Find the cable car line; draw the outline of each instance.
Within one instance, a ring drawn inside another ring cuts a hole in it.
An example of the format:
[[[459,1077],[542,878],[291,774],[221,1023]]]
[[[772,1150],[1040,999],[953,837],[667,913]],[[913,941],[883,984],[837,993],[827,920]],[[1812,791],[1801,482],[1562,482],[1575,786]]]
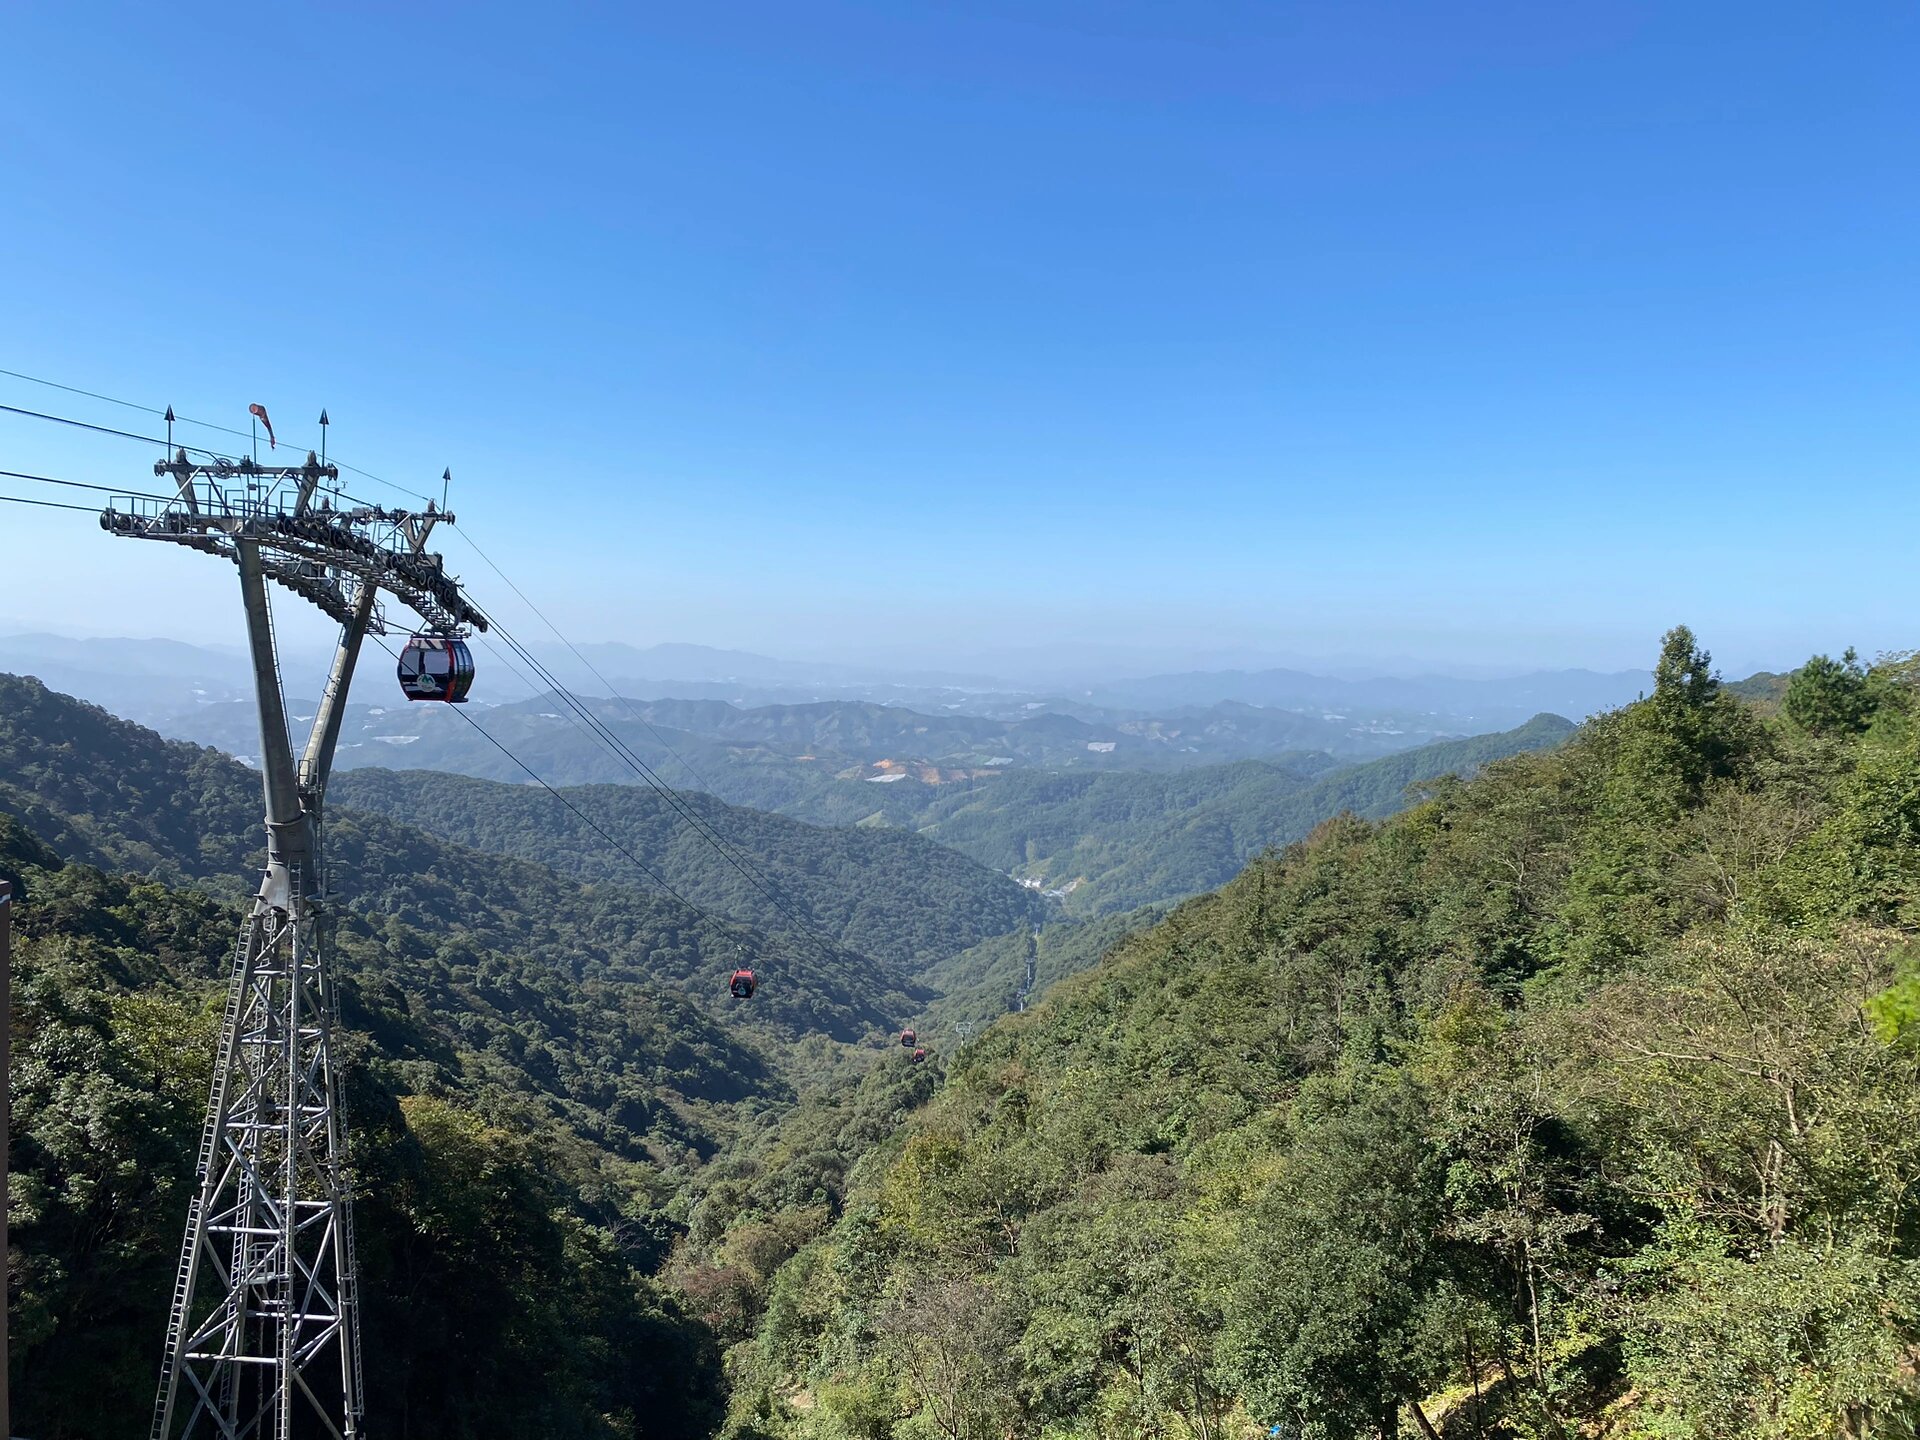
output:
[[[482,727],[466,711],[462,715],[491,743],[589,825],[640,870],[716,925],[725,925],[730,922],[714,921],[710,914],[682,896],[577,807],[541,778],[502,742]],[[729,980],[729,993],[736,999],[751,999],[757,990],[757,979],[750,965],[742,963],[735,968]],[[476,635],[475,640],[483,644],[490,659],[499,663],[524,684],[532,697],[538,698],[541,692],[539,687],[491,644]],[[588,730],[573,713],[564,716],[578,731],[596,740],[601,739],[595,732]],[[497,622],[492,622],[492,627],[497,634],[500,628]],[[736,941],[744,959],[745,947]],[[816,938],[826,939],[815,930]]]
[[[537,699],[542,695],[544,687],[529,678],[509,657],[483,637],[475,635],[474,641],[483,647],[491,662],[499,665],[508,671],[526,687],[530,698]],[[604,745],[604,741],[584,724],[570,708],[559,717],[566,720],[577,732],[595,743]]]
[[[164,415],[164,410],[16,371],[0,368],[0,375],[22,380],[132,409],[158,417]],[[333,458],[332,463],[404,494],[424,500],[432,497]],[[242,432],[233,427],[183,416],[176,416],[176,423],[192,425],[243,438],[253,439],[251,432]]]
[[[67,510],[88,514],[98,514],[97,510],[93,507],[7,495],[0,495],[0,501],[40,507]]]
[[[502,638],[564,704],[572,708],[616,758],[624,763],[698,835],[797,927],[832,949],[838,944],[813,921],[795,911],[772,886],[772,882],[737,847],[723,837],[616,734],[493,617],[489,616],[492,632]]]
[[[703,920],[715,934],[730,934],[737,948],[743,948],[738,937],[744,927],[716,916],[684,895],[662,876],[648,866],[563,794],[543,778],[505,744],[479,724],[468,711],[462,710],[456,712],[480,735],[516,765],[519,769],[596,833],[613,849],[661,889]],[[730,993],[737,999],[752,998],[757,983],[751,968],[735,968],[729,984]],[[375,636],[376,642],[398,661],[398,655],[382,638]]]
[[[27,418],[38,419],[121,438],[125,438],[166,449],[170,443],[162,438],[142,435],[72,418],[0,403],[0,411]],[[232,458],[218,451],[173,442],[173,448],[209,457],[215,460],[228,461]],[[342,497],[358,505],[379,508],[375,502],[342,490],[338,492]],[[402,490],[407,494],[416,493]]]
[[[606,736],[598,729],[588,727],[594,719],[577,698],[555,686],[549,677],[546,689],[566,707],[565,719],[580,733],[604,747],[610,748]],[[477,635],[474,640],[482,645],[491,660],[501,665],[511,673],[528,689],[530,696],[538,698],[542,691],[542,686],[529,679],[525,673],[493,645]],[[770,894],[756,883],[756,888],[790,920],[813,937],[831,949],[838,944],[803,917],[796,915],[781,903],[778,895]],[[717,839],[725,846],[737,852],[738,848],[715,833],[697,813],[676,809],[675,814],[684,821],[693,825],[697,833],[711,844]],[[490,618],[495,634],[503,634],[498,621]],[[632,766],[627,757],[615,750],[615,757]],[[679,799],[679,795],[668,787],[670,801]],[[525,657],[519,649],[510,652]],[[720,853],[732,860],[724,848]],[[745,863],[751,867],[751,858],[747,857]],[[584,712],[588,718],[585,723],[581,717]],[[751,883],[754,878],[750,873],[747,877]]]
[[[806,926],[809,922],[793,912],[771,888],[771,879],[760,875],[752,860],[702,816],[608,725],[583,702],[565,692],[573,703],[577,705],[594,731],[613,749],[616,757],[641,776],[678,816],[752,883],[761,894],[797,924]],[[549,685],[560,691],[566,690],[544,665],[528,656]],[[508,636],[510,643],[519,643]]]
[[[488,617],[493,631],[536,673],[548,691],[568,707],[598,741],[639,776],[668,806],[749,880],[771,902],[797,924],[813,930],[809,922],[792,911],[753,874],[751,858],[741,858],[741,852],[702,817],[635,752],[555,676],[552,671],[493,616]],[[539,610],[490,560],[486,561],[530,608]],[[517,668],[508,666],[536,696],[538,691]]]
[[[517,595],[606,690],[610,698],[622,706],[693,779],[703,791],[718,798],[718,790],[695,766],[675,749],[645,715],[636,708],[630,699],[618,693],[616,689],[579,649],[472,538],[470,534],[456,524],[454,528],[490,569]],[[786,912],[786,907],[776,898],[773,902]],[[733,842],[721,841],[729,846]]]
[[[488,617],[507,645],[610,751],[668,805],[669,809],[792,923],[830,949],[839,944],[815,922],[795,911],[746,852],[722,835],[543,664],[524,644]],[[666,892],[715,925],[725,924],[675,890],[463,710],[462,718]],[[26,407],[0,404],[0,412],[224,460],[230,458],[216,451]],[[511,578],[469,537],[476,553],[611,693],[614,688]],[[2,368],[3,375],[157,416],[164,412],[123,399]],[[19,472],[0,471],[2,477],[161,501],[173,498]],[[711,793],[713,787],[624,696],[612,695],[698,783]],[[91,514],[91,507],[0,494],[1,501]],[[252,434],[210,422],[175,416],[174,421],[253,440]],[[355,466],[331,462],[406,495],[429,498]],[[464,699],[465,685],[449,685],[444,693],[432,696],[409,693],[409,698]],[[342,497],[362,506],[374,503],[339,490]],[[469,659],[460,676],[470,683],[472,671]]]
[[[157,417],[164,417],[164,410],[89,390],[6,369],[0,368],[0,375],[18,379],[117,405]],[[241,432],[236,428],[176,414],[175,423],[196,426],[250,440],[254,439],[253,432]]]
[[[558,628],[549,618],[473,539],[468,531],[455,524],[453,527],[482,560],[533,612],[574,656],[606,689],[610,697],[623,705],[637,722],[643,725],[668,754],[708,793],[717,794],[715,787],[687,760],[676,751],[659,731],[626,697],[620,695],[606,678]]]
[[[665,879],[642,861],[535,771],[506,745],[477,722],[468,711],[455,711],[479,734],[516,765],[519,769],[561,803],[662,890],[714,926],[722,929],[739,927],[717,917],[685,896]],[[380,637],[372,637],[398,662],[399,654]]]
[[[170,443],[164,438],[143,435],[73,418],[0,403],[0,411],[23,417],[41,420],[153,445],[166,450]],[[231,458],[216,450],[173,442],[173,448],[219,460]],[[370,503],[362,500],[355,503]]]
[[[134,433],[71,418],[9,405],[0,404],[0,410],[24,417],[37,419],[151,444],[165,448],[168,443],[163,439]],[[217,457],[218,452],[193,446],[179,446],[195,453]]]
[[[11,370],[0,368],[0,375],[23,380],[52,388],[122,406],[158,416],[164,412],[137,403]]]
[[[131,401],[0,367],[0,375],[18,379],[121,406],[158,417],[163,416],[165,411]],[[432,499],[424,492],[415,490],[330,456],[330,463],[408,496],[425,501]],[[175,415],[176,423],[195,426],[243,438],[253,439],[251,432],[241,432],[236,428],[194,418]],[[60,422],[120,435],[129,434],[57,416],[42,416]],[[215,455],[219,452],[188,446],[195,453]],[[373,504],[368,501],[349,495],[357,504]],[[35,414],[39,412],[19,411],[23,414]]]
[[[771,877],[764,877],[766,884],[747,871],[754,868],[752,859],[684,804],[682,798],[597,716],[589,714],[587,720],[623,753],[620,757],[632,768],[637,767],[650,784],[698,832],[753,883],[760,892],[793,921],[830,945],[836,943],[823,934],[816,925],[796,914],[771,887]],[[619,695],[609,681],[464,529],[460,533],[477,554],[607,690],[611,699],[622,705],[697,782],[711,796],[717,789],[688,761],[678,753],[626,697]],[[556,693],[564,690],[550,670],[528,654],[528,659]],[[494,628],[519,649],[519,643],[495,621]]]
[[[523,645],[493,617],[489,616],[492,632],[506,642],[516,655],[541,679],[555,697],[574,711],[616,759],[627,765],[671,810],[795,925],[830,947],[836,943],[807,918],[795,912],[746,858],[695,811],[671,787]]]
[[[123,488],[84,482],[79,482],[31,473],[0,470],[0,478],[5,478],[42,483],[56,486],[93,491],[121,497],[145,499],[166,502],[174,500],[179,497],[127,490]]]
[[[741,928],[738,922],[720,920],[679,892],[618,841],[574,803],[546,781],[502,741],[478,723],[469,712],[460,711],[462,718],[521,770],[550,793],[650,879],[718,927]],[[565,716],[575,729],[606,746],[605,737],[581,722],[583,714],[589,722],[594,718],[571,693],[553,683],[549,676],[548,688],[571,712]],[[523,671],[489,642],[476,635],[489,657],[510,671],[536,699],[542,691]],[[836,941],[780,903],[778,896],[767,896],[798,927],[829,950],[838,948]],[[738,999],[750,999],[758,986],[752,968],[742,966],[734,971],[729,990]],[[531,665],[537,664],[502,628],[498,621],[489,616],[492,634],[508,639],[510,652]]]

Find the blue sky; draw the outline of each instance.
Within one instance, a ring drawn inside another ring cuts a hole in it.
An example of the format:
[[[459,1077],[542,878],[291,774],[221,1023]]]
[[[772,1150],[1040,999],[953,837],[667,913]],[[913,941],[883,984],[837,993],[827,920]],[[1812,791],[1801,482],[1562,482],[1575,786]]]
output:
[[[254,399],[300,445],[325,404],[337,456],[423,487],[451,465],[462,523],[576,639],[688,640],[795,654],[983,666],[1016,651],[1102,647],[1148,662],[1336,654],[1495,664],[1644,665],[1665,625],[1686,619],[1732,669],[1794,662],[1812,650],[1920,645],[1909,554],[1920,354],[1919,16],[1907,5],[785,3],[684,6],[79,6],[24,0],[4,20],[9,79],[0,107],[0,366],[240,426]],[[0,506],[0,625],[236,639],[231,575],[196,556],[107,540],[84,516]],[[0,415],[0,468],[138,484],[146,451]],[[139,415],[0,377],[0,401],[124,424]],[[454,537],[448,557],[490,599],[490,575]]]

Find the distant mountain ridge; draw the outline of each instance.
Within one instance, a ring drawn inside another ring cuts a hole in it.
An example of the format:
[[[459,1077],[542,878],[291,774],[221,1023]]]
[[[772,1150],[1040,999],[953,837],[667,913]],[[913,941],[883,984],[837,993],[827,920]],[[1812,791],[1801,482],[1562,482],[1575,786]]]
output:
[[[646,680],[786,686],[847,685],[895,685],[992,690],[1018,688],[989,675],[915,668],[900,670],[835,662],[779,659],[751,652],[680,642],[665,642],[641,648],[620,642],[596,642],[579,645],[580,654],[611,681],[621,676]],[[558,664],[565,665],[565,658],[555,657]]]
[[[1652,672],[1637,670],[1604,673],[1581,669],[1533,672],[1509,677],[1468,679],[1439,675],[1392,678],[1342,679],[1287,669],[1255,671],[1189,672],[1115,681],[1091,692],[1095,703],[1153,707],[1214,704],[1224,701],[1264,707],[1309,706],[1454,714],[1522,711],[1528,714],[1557,713],[1577,719],[1629,703],[1652,688]]]
[[[731,770],[802,767],[794,783],[869,779],[881,764],[985,772],[1013,769],[1163,770],[1310,750],[1360,760],[1467,732],[1460,725],[1415,717],[1355,720],[1227,703],[1173,714],[1123,715],[1080,706],[1016,707],[1011,718],[938,712],[849,700],[742,706],[718,699],[582,699],[581,704],[651,765],[669,770],[676,783],[708,788],[731,802],[782,810]],[[521,778],[511,761],[453,714],[422,705],[349,705],[338,762],[343,770],[372,766],[435,769],[499,779]],[[636,778],[620,759],[604,751],[560,699],[552,696],[473,710],[489,732],[560,783],[632,783]],[[250,699],[196,705],[151,721],[160,731],[246,757],[256,749],[257,719]],[[312,701],[300,701],[294,713],[312,713]]]
[[[610,690],[638,699],[724,699],[745,707],[833,700],[903,704],[930,713],[963,713],[1015,719],[1026,705],[1076,714],[1089,705],[1106,711],[1158,713],[1230,703],[1285,709],[1338,706],[1409,715],[1442,714],[1485,721],[1477,729],[1501,728],[1540,710],[1579,715],[1629,701],[1649,683],[1645,672],[1539,671],[1520,675],[1468,678],[1446,675],[1356,679],[1299,667],[1204,669],[1150,673],[1129,678],[1117,665],[1103,678],[1085,678],[1085,662],[1064,651],[1053,675],[1042,666],[1017,680],[979,670],[780,659],[747,651],[681,643],[638,647],[619,642],[594,642],[578,648],[605,683],[588,673],[574,654],[560,646],[536,646],[552,670],[583,696]],[[71,638],[47,633],[0,635],[0,671],[38,675],[66,691],[152,724],[159,706],[182,708],[207,699],[246,698],[251,678],[240,646],[199,646],[164,640]],[[525,687],[485,666],[479,698],[525,699]],[[323,660],[304,655],[289,662],[289,673],[320,672]]]

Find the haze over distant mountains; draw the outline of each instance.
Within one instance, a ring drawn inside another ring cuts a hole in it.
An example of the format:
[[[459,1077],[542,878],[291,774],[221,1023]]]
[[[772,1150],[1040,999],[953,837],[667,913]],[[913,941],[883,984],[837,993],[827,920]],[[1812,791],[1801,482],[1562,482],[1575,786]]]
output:
[[[1630,701],[1648,687],[1650,672],[1635,670],[1606,673],[1583,669],[1465,674],[1409,664],[1403,676],[1345,665],[1317,669],[1252,665],[1146,673],[1122,666],[1090,671],[1085,658],[1063,653],[1054,665],[1013,677],[976,671],[922,670],[776,659],[748,652],[685,644],[663,644],[642,649],[615,642],[581,646],[581,654],[622,693],[648,698],[661,686],[690,683],[748,691],[796,689],[827,699],[833,690],[957,691],[977,698],[956,703],[977,707],[996,697],[1045,696],[1125,710],[1233,702],[1271,707],[1343,705],[1469,714],[1494,704],[1533,713],[1543,708],[1582,715]]]
[[[707,791],[724,801],[820,824],[875,823],[925,829],[962,794],[1024,774],[1125,777],[1207,771],[1195,793],[1235,792],[1243,780],[1223,767],[1272,763],[1301,776],[1473,736],[1510,732],[1545,713],[1576,719],[1631,700],[1651,683],[1646,672],[1561,671],[1502,677],[1335,677],[1288,669],[1175,672],[1107,680],[1069,692],[999,688],[993,677],[822,664],[681,644],[641,648],[609,643],[542,657],[578,699],[532,692],[495,640],[475,640],[481,681],[464,709],[405,703],[393,688],[385,654],[367,654],[343,724],[340,767],[427,769],[522,785],[530,769],[549,784],[637,784],[642,773],[594,732],[600,726],[671,785]],[[0,672],[28,675],[172,738],[206,744],[253,764],[260,745],[248,664],[237,648],[35,634],[0,638]],[[282,671],[289,714],[297,726],[312,717],[327,657],[291,651]],[[1137,790],[1151,808],[1158,790]]]
[[[615,694],[641,700],[722,700],[739,707],[854,701],[1013,721],[1045,711],[1097,724],[1132,721],[1225,705],[1326,712],[1329,722],[1405,731],[1413,744],[1441,735],[1509,728],[1544,710],[1576,718],[1632,700],[1651,684],[1647,671],[1598,672],[1574,669],[1506,675],[1319,673],[1298,668],[1250,667],[1089,676],[1084,658],[1063,654],[1052,675],[1019,680],[978,672],[784,659],[699,645],[671,643],[642,648],[611,641],[580,646],[581,660],[559,647],[539,647],[544,661],[579,695]],[[0,637],[0,671],[36,675],[52,685],[164,730],[163,722],[205,703],[247,698],[251,681],[240,647],[199,646],[164,640],[71,637],[30,632]],[[488,704],[537,698],[481,644],[476,647],[483,676],[474,698]],[[325,656],[291,648],[284,661],[289,696],[317,692]],[[387,668],[377,655],[368,655],[356,694],[374,705],[384,704],[367,682]]]

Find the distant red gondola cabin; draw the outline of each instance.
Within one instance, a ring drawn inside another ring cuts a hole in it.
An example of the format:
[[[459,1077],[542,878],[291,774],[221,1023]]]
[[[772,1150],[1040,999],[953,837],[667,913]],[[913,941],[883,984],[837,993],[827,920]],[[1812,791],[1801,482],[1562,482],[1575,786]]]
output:
[[[733,973],[730,984],[731,995],[738,999],[750,999],[755,992],[757,984],[754,974],[750,969],[741,968]]]
[[[431,635],[415,635],[407,642],[398,659],[397,674],[404,696],[411,701],[435,701],[449,703],[464,703],[476,675],[472,652],[464,641],[454,637]]]
[[[915,1048],[912,1053],[911,1062],[916,1064],[924,1062],[926,1058],[926,1052],[924,1048]]]
[[[901,1032],[900,1043],[903,1047],[911,1048],[915,1046],[917,1039],[916,1032],[910,1028]]]

